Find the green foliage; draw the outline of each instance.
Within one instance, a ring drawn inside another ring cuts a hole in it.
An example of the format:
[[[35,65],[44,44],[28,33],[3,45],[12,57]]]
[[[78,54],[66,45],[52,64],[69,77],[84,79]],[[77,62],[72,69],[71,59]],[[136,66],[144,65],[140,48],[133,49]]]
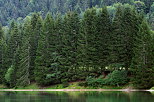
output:
[[[67,80],[68,79],[63,79],[62,82],[62,86],[65,88],[69,86],[69,84]]]
[[[5,79],[10,86],[12,87],[14,84],[14,79],[13,81],[15,68],[16,67],[12,66],[9,68],[8,69],[5,75]]]
[[[132,81],[135,87],[142,89],[149,89],[154,85],[154,81],[152,80],[154,77],[153,71],[154,73],[153,64],[154,59],[153,55],[153,51],[152,53],[153,49],[153,43],[151,35],[151,33],[147,24],[146,20],[143,19],[142,24],[140,26],[140,30],[138,38],[136,39],[137,43],[136,44],[136,48],[134,49],[135,55],[132,61],[132,64],[131,69],[133,73]]]
[[[128,80],[127,71],[124,70],[120,71],[116,70],[112,72],[112,73],[107,76],[107,80],[106,80],[110,85],[117,86],[124,85],[128,83]]]
[[[23,23],[19,18],[18,23],[14,21],[10,24],[9,28],[5,27],[0,27],[0,83],[6,83],[10,87],[24,87],[29,85],[34,82],[41,86],[47,86],[57,84],[62,84],[62,87],[67,87],[69,82],[76,81],[82,81],[86,80],[86,83],[81,83],[86,86],[95,87],[103,87],[106,85],[115,86],[119,86],[127,84],[129,77],[126,73],[131,71],[130,76],[135,80],[131,80],[132,83],[140,88],[150,88],[153,84],[152,78],[153,80],[154,55],[153,57],[154,51],[154,38],[146,20],[145,20],[144,16],[137,12],[136,12],[134,7],[127,4],[123,4],[130,2],[126,0],[116,0],[114,6],[115,7],[109,7],[97,8],[98,6],[94,7],[97,3],[104,3],[102,2],[97,2],[93,0],[86,0],[81,2],[69,1],[70,8],[68,9],[74,10],[74,6],[77,10],[77,11],[70,11],[63,16],[59,14],[52,16],[49,12],[45,18],[39,13],[34,13],[26,17]],[[62,5],[67,5],[63,3],[66,1],[57,0],[53,3],[58,3],[61,7],[56,9],[64,13]],[[84,11],[88,7],[93,7],[88,9],[84,12],[81,13],[84,15],[79,15],[78,11]],[[36,5],[39,2],[37,0],[29,3]],[[106,76],[110,71],[112,72],[106,78]],[[99,77],[100,75],[104,75],[104,77]],[[48,9],[50,9],[50,5],[48,5]],[[84,3],[88,3],[85,6]],[[78,4],[78,7],[75,6]],[[84,6],[81,8],[80,6]],[[49,2],[51,1],[47,0]]]
[[[39,89],[40,87],[35,83],[31,83],[30,85],[24,86],[18,86],[17,89]]]
[[[138,12],[143,12],[144,11],[146,6],[145,6],[144,2],[140,1],[136,1],[134,2],[135,8],[136,8]]]
[[[4,52],[2,51],[4,51],[3,46],[3,35],[4,33],[2,29],[2,26],[0,24],[0,81],[1,85],[4,79],[3,77],[4,77],[3,64],[3,56]]]
[[[81,86],[85,86],[98,87],[102,87],[106,85],[115,86],[119,87],[120,86],[125,85],[129,82],[127,74],[127,71],[123,70],[120,71],[116,70],[111,73],[105,78],[102,76],[98,77],[100,78],[95,78],[90,76],[89,78],[88,76],[85,83],[80,83]]]

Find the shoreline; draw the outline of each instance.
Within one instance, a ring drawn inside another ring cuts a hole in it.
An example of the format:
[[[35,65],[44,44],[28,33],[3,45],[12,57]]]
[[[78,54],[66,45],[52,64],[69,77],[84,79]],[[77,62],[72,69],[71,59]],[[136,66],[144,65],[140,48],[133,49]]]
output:
[[[48,91],[53,92],[78,92],[83,91],[81,92],[95,91],[101,92],[105,91],[103,92],[108,91],[112,91],[110,92],[115,91],[127,92],[140,91],[147,91],[154,92],[154,90],[145,90],[131,89],[0,89],[0,92],[9,92],[14,91],[15,92],[20,91],[24,91],[22,92],[26,91],[24,92],[29,91],[44,92],[50,92]]]

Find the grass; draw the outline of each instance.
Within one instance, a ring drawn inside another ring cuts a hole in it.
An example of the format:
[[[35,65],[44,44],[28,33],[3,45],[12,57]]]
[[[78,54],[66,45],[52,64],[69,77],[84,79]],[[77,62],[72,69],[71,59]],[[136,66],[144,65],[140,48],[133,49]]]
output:
[[[40,89],[40,87],[35,83],[34,83],[30,85],[25,87],[19,87],[16,89]]]
[[[78,82],[73,82],[75,83],[70,83],[68,87],[65,88],[68,89],[85,89],[85,87],[77,85],[80,83]]]
[[[63,85],[61,84],[56,84],[58,85],[54,85],[43,88],[44,89],[64,89]]]
[[[32,83],[31,85],[24,87],[19,87],[16,89],[128,89],[126,88],[132,89],[132,85],[130,84],[122,86],[116,87],[118,86],[109,86],[95,87],[89,87],[79,86],[79,83],[81,82],[71,82],[73,83],[69,83],[68,87],[64,87],[63,84],[52,85],[47,87],[41,87],[36,84],[37,83]],[[0,89],[5,89],[6,87],[4,85],[0,85]],[[154,90],[154,86],[153,88],[150,88]]]
[[[74,83],[69,83],[69,86],[67,87],[63,87],[63,85],[61,84],[59,84],[51,86],[44,88],[42,89],[122,89],[130,87],[128,86],[130,85],[120,86],[121,87],[114,86],[110,86],[96,87],[86,87],[77,85],[80,83],[78,82],[72,82]]]
[[[154,87],[152,87],[151,90],[154,90]]]
[[[5,86],[0,84],[0,89],[5,89],[7,87]]]

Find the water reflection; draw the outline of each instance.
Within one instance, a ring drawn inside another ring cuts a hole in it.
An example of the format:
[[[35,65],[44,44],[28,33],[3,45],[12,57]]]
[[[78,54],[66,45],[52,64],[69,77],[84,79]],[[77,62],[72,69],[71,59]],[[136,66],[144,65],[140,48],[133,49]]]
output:
[[[48,93],[44,92],[0,92],[0,102],[154,102],[154,94],[153,94],[149,92],[52,92]]]

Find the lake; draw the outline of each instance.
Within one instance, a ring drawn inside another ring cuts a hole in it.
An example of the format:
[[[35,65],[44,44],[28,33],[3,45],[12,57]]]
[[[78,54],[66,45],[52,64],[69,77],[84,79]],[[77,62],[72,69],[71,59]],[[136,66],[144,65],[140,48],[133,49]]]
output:
[[[148,92],[0,92],[0,102],[154,102],[154,93]]]

